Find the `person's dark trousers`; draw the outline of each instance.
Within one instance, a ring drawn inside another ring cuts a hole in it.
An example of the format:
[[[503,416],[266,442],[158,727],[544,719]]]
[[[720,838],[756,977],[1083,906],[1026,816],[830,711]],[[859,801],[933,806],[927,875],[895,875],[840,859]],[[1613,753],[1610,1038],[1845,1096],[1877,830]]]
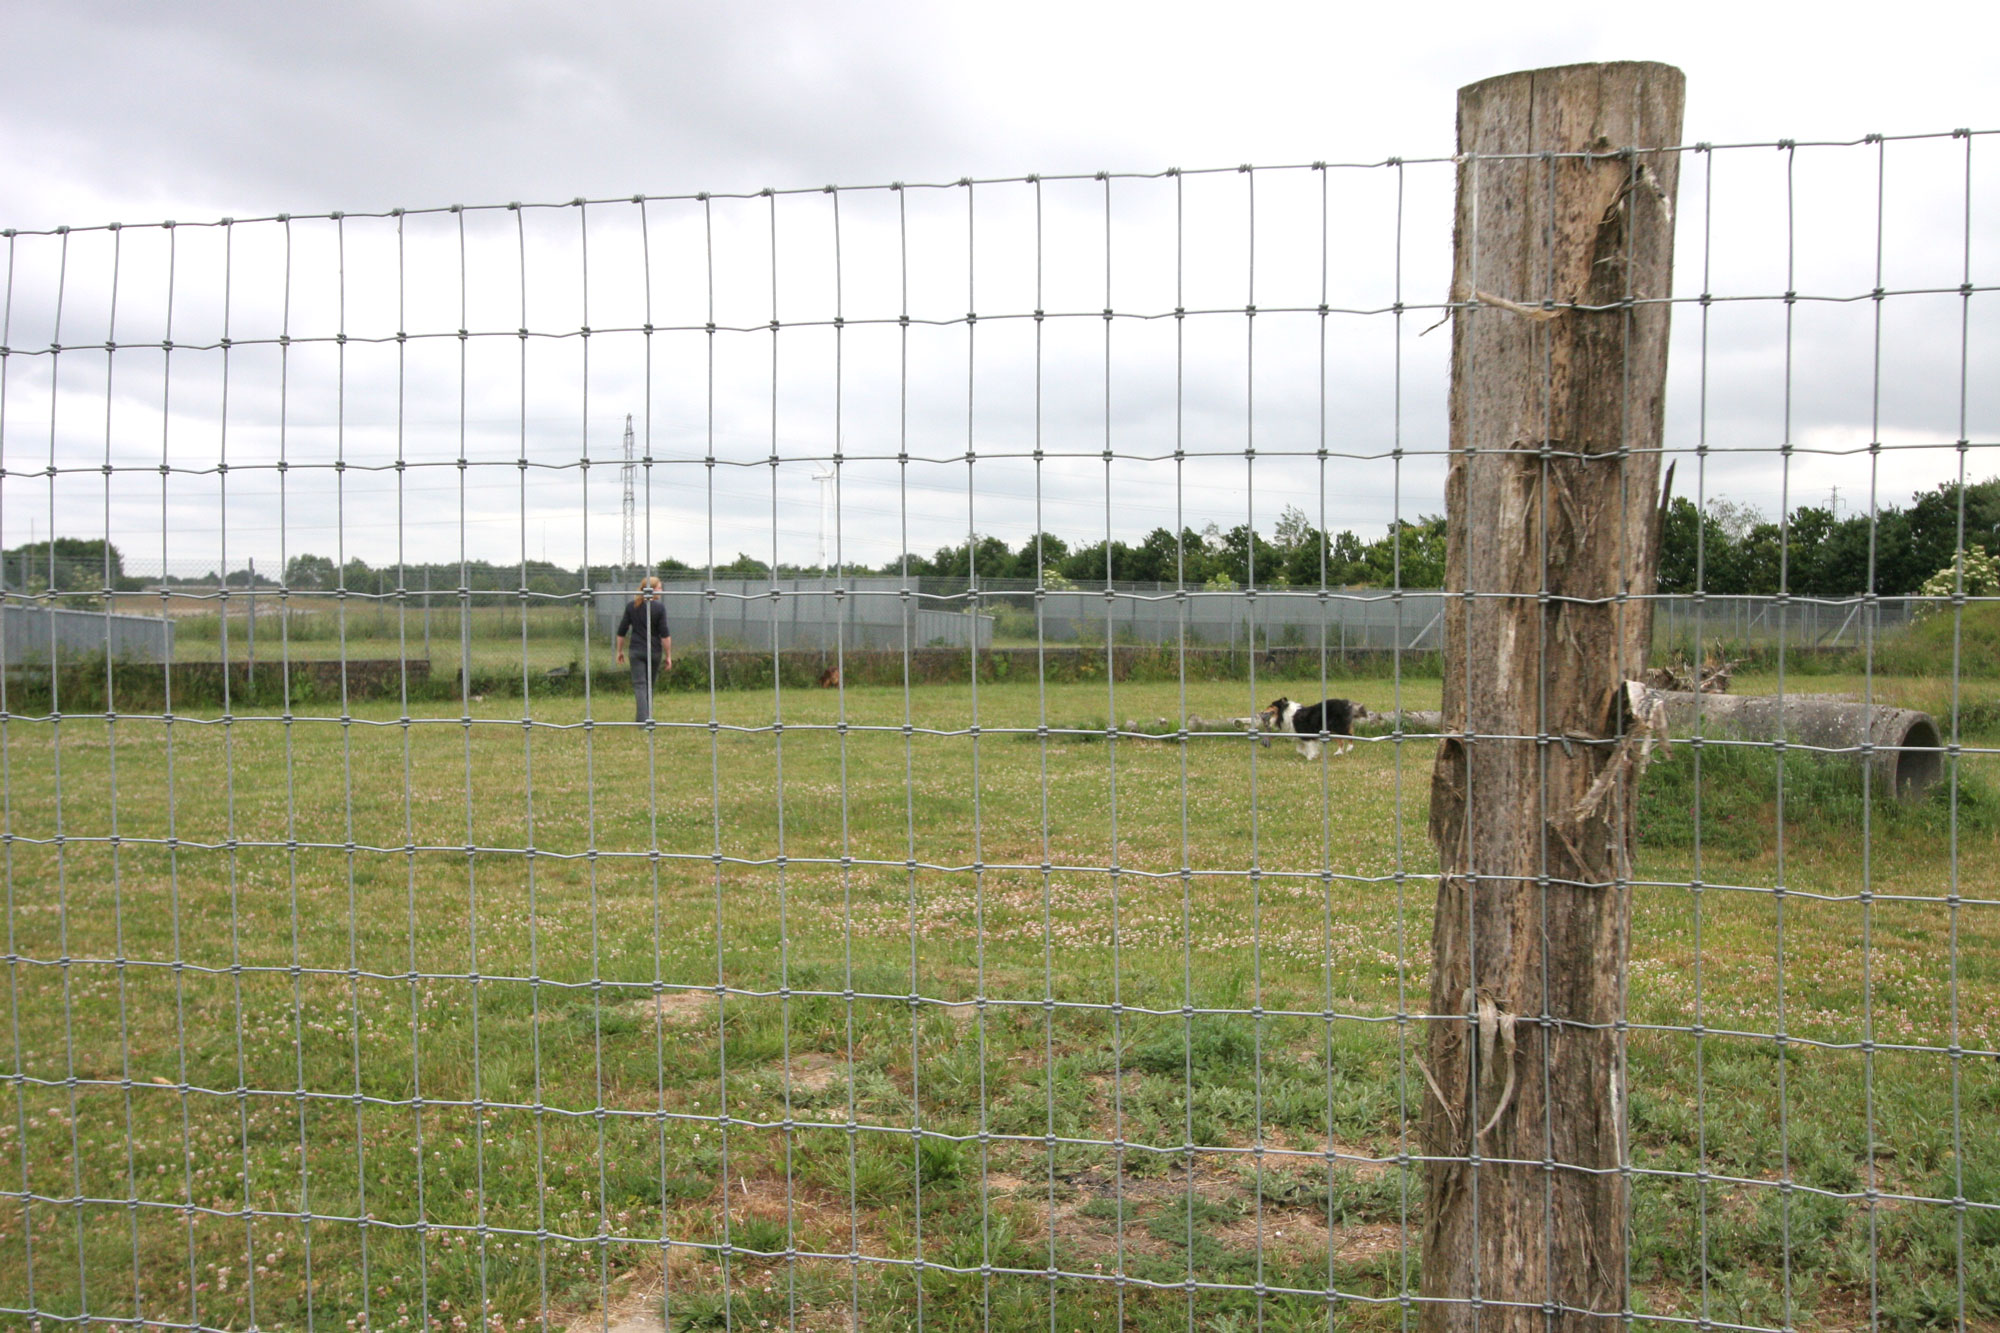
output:
[[[629,658],[633,688],[635,697],[636,722],[643,724],[652,720],[652,696],[655,682],[654,661],[653,656],[642,651],[633,651]]]

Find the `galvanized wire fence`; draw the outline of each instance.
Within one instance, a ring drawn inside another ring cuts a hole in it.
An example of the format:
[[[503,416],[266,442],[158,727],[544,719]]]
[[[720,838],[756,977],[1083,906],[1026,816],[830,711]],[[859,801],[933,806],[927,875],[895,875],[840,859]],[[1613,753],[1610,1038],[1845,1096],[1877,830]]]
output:
[[[1438,859],[1424,834],[1439,694],[1436,587],[1328,582],[1333,534],[1443,510],[1442,319],[1475,303],[1446,299],[1448,159],[1413,159],[10,232],[0,391],[0,545],[6,555],[0,782],[7,925],[0,1311],[20,1325],[208,1329],[1411,1327],[1422,1321],[1424,1030],[1468,1016],[1423,1012]],[[1655,660],[1693,681],[1714,657],[1740,694],[1836,693],[1933,714],[1944,738],[1937,786],[1907,802],[1860,763],[1878,744],[1720,736],[1674,750],[1638,781],[1625,1149],[1628,1322],[1657,1327],[1990,1327],[2000,1320],[2000,710],[1994,592],[1976,578],[2000,512],[1993,389],[1989,138],[1967,134],[1684,149],[1668,452],[1698,517],[1761,502],[1787,541],[1802,493],[1832,486],[1873,551],[1882,508],[1934,490],[1952,512],[1951,587],[1913,601],[1863,583],[1826,596],[1662,594]],[[1103,580],[919,577],[901,553],[993,534],[1106,544]],[[1266,532],[1287,507],[1309,519],[1320,579],[1239,585],[1188,576],[1189,543]],[[1272,746],[1251,721],[1276,696],[1355,699],[1372,715],[1350,754]],[[668,557],[673,665],[634,721],[632,578]],[[1121,580],[1111,551],[1164,530],[1177,578]],[[1798,206],[1799,181],[1821,171],[1857,210]],[[641,549],[609,551],[599,533],[632,511]],[[102,544],[60,570],[51,535]],[[641,443],[629,462],[609,443],[630,411]]]

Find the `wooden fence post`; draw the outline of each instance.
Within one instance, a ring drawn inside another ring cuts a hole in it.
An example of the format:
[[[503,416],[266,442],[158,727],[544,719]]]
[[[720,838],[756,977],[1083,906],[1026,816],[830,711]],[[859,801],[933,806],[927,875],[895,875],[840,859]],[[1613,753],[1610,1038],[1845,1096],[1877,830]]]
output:
[[[1430,835],[1440,855],[1423,1091],[1426,1194],[1421,1326],[1430,1330],[1608,1329],[1627,1306],[1624,1000],[1629,924],[1630,787],[1644,758],[1621,683],[1641,675],[1651,638],[1650,602],[1656,565],[1660,447],[1678,158],[1681,127],[1685,80],[1677,69],[1656,63],[1604,63],[1508,74],[1460,89],[1450,428],[1443,732],[1432,781]]]

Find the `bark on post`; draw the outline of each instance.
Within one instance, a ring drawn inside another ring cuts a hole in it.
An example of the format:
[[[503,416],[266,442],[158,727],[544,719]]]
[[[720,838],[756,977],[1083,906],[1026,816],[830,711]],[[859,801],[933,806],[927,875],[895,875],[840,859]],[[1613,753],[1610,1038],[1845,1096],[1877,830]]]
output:
[[[1668,327],[1669,284],[1678,156],[1649,150],[1679,143],[1685,82],[1678,69],[1655,63],[1610,63],[1511,73],[1460,90],[1446,588],[1471,595],[1447,601],[1443,733],[1433,777],[1430,830],[1442,867],[1434,929],[1423,1132],[1427,1163],[1422,1326],[1429,1330],[1605,1329],[1625,1307],[1624,1075],[1622,1021],[1629,920],[1630,784],[1643,757],[1629,727],[1623,682],[1642,673],[1652,632],[1649,602],[1656,569],[1661,419]]]

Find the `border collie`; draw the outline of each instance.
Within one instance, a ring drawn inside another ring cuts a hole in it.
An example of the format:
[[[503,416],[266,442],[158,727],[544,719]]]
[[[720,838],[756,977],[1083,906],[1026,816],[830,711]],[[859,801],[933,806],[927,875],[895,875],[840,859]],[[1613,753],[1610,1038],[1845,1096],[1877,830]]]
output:
[[[1319,757],[1322,738],[1331,736],[1334,754],[1341,754],[1353,749],[1352,730],[1355,705],[1347,699],[1330,698],[1316,704],[1303,705],[1281,696],[1260,713],[1260,725],[1269,730],[1296,734],[1298,752],[1309,762]]]

